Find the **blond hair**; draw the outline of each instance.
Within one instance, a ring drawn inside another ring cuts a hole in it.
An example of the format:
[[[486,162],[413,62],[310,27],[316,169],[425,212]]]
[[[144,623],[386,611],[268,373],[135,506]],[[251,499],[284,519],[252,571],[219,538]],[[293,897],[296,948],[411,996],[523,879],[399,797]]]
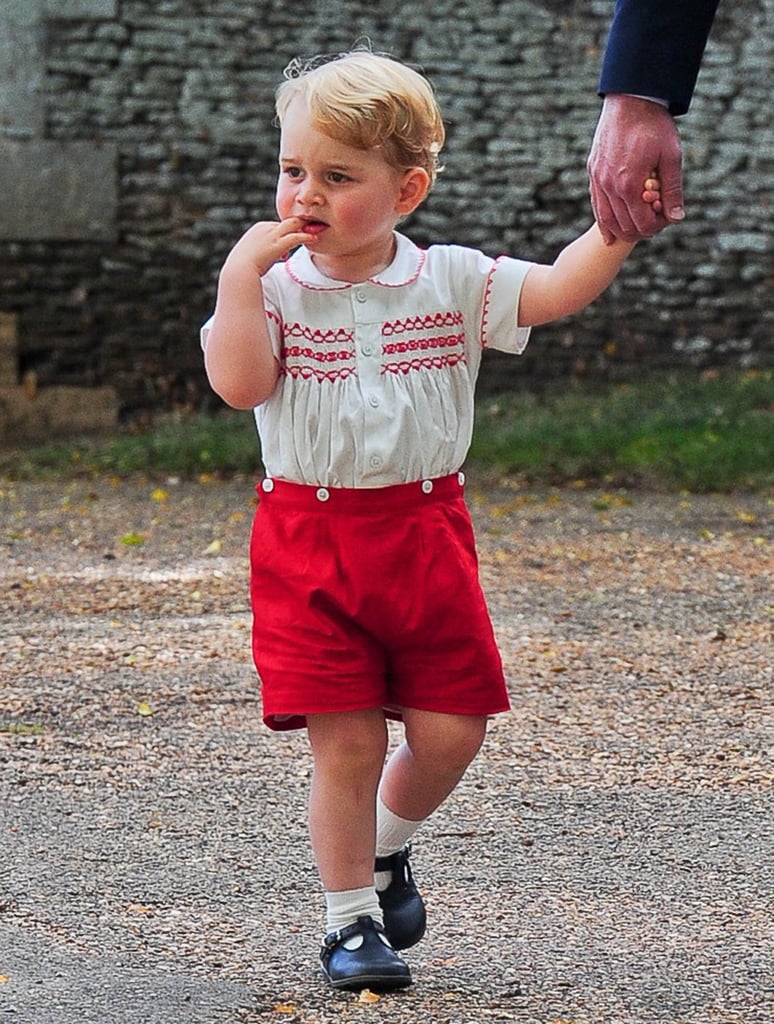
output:
[[[437,159],[446,136],[443,121],[431,85],[422,75],[391,57],[366,50],[356,50],[329,58],[315,58],[309,61],[294,60],[284,71],[285,80],[276,91],[276,112],[280,124],[292,101],[300,97],[305,101],[316,129],[334,139],[360,149],[381,149],[387,162],[400,170],[419,165],[426,170],[432,184],[441,168]]]

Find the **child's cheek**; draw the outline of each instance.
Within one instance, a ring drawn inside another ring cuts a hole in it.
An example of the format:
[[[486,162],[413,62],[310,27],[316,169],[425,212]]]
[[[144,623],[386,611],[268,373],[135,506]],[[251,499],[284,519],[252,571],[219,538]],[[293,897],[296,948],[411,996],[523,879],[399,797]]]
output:
[[[287,190],[281,186],[277,190],[275,200],[276,209],[280,219],[285,219],[291,215],[293,203],[293,199],[291,194]]]

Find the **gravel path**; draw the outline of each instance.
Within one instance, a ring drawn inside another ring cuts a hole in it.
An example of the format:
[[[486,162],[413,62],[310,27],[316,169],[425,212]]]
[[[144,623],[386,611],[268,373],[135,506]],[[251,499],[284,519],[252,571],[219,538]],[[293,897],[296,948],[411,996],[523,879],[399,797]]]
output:
[[[416,981],[411,991],[374,1000],[326,990],[316,966],[322,904],[304,827],[310,763],[303,734],[275,736],[263,728],[249,651],[245,550],[253,506],[251,486],[243,482],[154,483],[91,480],[58,485],[0,483],[0,1020],[21,1024],[211,1024],[366,1022],[448,1024],[768,1024],[774,1017],[772,997],[772,864],[771,501],[764,496],[699,497],[573,489],[539,492],[501,481],[469,487],[487,590],[511,686],[514,711],[494,721],[485,749],[452,799],[416,838],[414,864],[431,919],[427,938],[407,955]]]

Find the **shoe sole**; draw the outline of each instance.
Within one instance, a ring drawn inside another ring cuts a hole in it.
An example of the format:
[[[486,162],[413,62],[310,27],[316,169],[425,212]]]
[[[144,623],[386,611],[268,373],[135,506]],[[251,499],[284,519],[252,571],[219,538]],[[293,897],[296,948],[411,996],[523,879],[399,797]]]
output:
[[[409,987],[412,983],[411,977],[394,977],[369,974],[365,974],[354,977],[333,980],[323,968],[323,973],[330,986],[337,990],[348,989],[358,990],[368,988],[378,991],[384,991]]]

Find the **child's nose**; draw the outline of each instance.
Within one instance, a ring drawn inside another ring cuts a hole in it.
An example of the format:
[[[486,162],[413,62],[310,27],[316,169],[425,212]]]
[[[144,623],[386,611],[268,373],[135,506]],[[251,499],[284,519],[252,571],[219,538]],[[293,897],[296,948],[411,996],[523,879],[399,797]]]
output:
[[[305,179],[300,185],[297,191],[297,197],[298,201],[305,205],[319,204],[321,200],[320,191],[316,183],[309,179]]]

